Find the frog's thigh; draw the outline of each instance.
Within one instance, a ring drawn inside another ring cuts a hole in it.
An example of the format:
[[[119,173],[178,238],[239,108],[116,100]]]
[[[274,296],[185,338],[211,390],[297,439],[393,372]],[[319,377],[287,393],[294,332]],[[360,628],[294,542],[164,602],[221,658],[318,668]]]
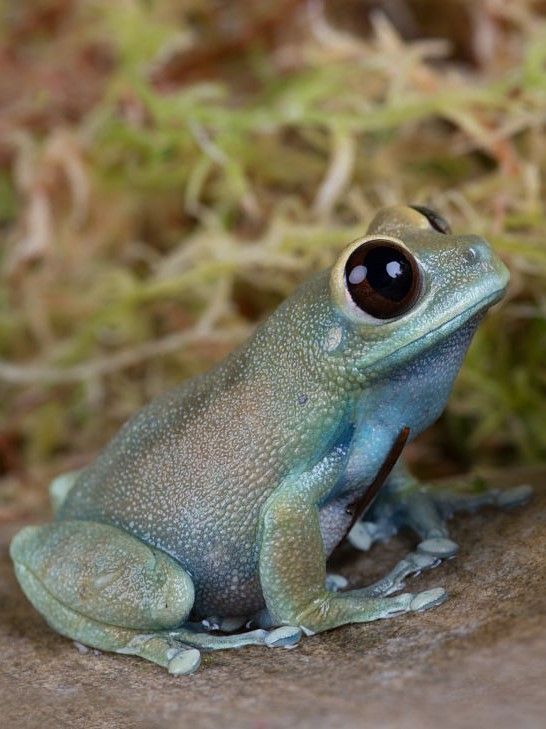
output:
[[[101,649],[139,655],[167,667],[175,659],[180,663],[180,653],[166,637],[153,633],[177,627],[186,620],[194,601],[194,588],[190,577],[177,562],[167,555],[145,544],[127,533],[112,526],[82,521],[65,521],[37,527],[27,527],[16,535],[10,549],[18,579],[27,597],[52,627],[63,635]],[[198,664],[198,651],[192,651],[188,659]]]

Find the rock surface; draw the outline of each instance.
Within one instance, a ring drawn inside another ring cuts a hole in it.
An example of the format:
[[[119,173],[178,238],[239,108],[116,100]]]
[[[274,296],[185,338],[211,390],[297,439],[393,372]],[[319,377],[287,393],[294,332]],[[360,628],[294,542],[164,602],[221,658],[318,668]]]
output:
[[[136,658],[99,653],[79,647],[52,632],[27,602],[15,582],[7,552],[9,540],[20,524],[0,528],[0,725],[12,727],[134,727],[152,729],[163,727],[239,727],[257,729],[284,727],[395,727],[399,729],[504,728],[533,729],[546,726],[546,581],[545,558],[546,470],[499,476],[499,485],[531,481],[536,487],[533,503],[507,513],[490,509],[454,520],[451,534],[462,547],[457,557],[434,570],[409,581],[408,588],[414,591],[443,585],[451,598],[437,609],[365,625],[349,626],[304,640],[295,650],[251,648],[205,655],[200,672],[190,677],[171,678],[164,670]],[[412,546],[412,536],[405,535],[362,555],[344,547],[333,568],[348,577],[351,585],[361,585],[380,576]]]

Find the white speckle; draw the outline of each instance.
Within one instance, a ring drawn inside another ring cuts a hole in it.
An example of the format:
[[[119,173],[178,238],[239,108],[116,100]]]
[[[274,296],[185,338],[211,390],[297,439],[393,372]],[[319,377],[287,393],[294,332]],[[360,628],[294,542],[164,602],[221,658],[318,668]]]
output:
[[[328,331],[325,338],[324,342],[324,346],[325,350],[331,352],[335,350],[341,342],[342,336],[342,329],[338,326],[332,326]]]

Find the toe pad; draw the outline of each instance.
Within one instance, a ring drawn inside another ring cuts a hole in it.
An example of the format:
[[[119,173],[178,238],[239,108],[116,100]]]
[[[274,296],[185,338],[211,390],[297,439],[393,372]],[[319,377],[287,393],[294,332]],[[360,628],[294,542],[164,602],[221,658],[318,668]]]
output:
[[[193,673],[198,669],[201,661],[200,651],[194,648],[183,649],[176,653],[169,662],[168,667],[169,672],[173,675],[185,675]]]
[[[451,540],[446,538],[430,538],[432,539],[427,539],[420,543],[417,548],[419,552],[425,553],[442,558],[447,558],[456,554],[459,548],[457,544]]]
[[[410,606],[410,610],[420,612],[439,605],[443,603],[447,598],[447,592],[442,588],[436,588],[416,594],[412,600]]]
[[[269,647],[275,647],[292,648],[298,643],[302,636],[302,632],[300,628],[291,626],[281,626],[271,631],[265,638],[265,644]]]

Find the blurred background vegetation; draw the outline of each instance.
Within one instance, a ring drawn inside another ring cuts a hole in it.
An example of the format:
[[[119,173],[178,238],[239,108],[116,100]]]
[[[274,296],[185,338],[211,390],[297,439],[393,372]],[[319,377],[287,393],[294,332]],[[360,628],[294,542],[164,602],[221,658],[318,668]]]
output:
[[[0,519],[11,519],[45,504],[45,484],[59,471],[84,465],[125,419],[158,392],[206,368],[244,339],[261,319],[313,271],[331,264],[337,250],[362,232],[378,206],[401,202],[425,203],[441,211],[458,231],[484,234],[513,271],[509,296],[480,329],[443,420],[413,447],[412,457],[421,473],[440,475],[477,465],[533,462],[546,458],[546,238],[544,186],[546,170],[546,2],[487,0],[229,0],[2,0],[0,10]]]

